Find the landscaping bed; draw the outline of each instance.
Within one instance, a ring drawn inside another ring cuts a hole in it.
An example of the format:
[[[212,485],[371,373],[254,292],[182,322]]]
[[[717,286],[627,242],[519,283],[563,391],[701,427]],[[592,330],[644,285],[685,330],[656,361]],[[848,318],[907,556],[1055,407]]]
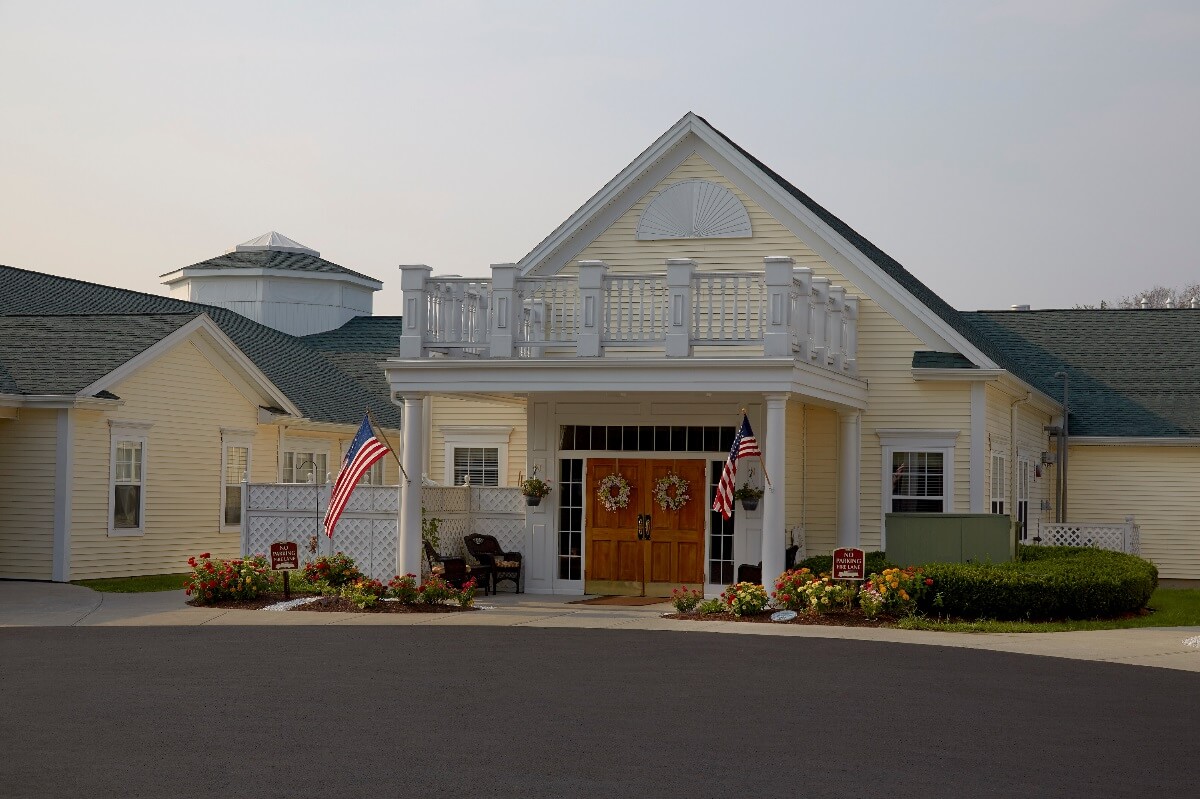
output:
[[[738,616],[728,612],[718,613],[702,613],[695,611],[680,613],[665,614],[664,618],[688,621],[725,621],[820,626],[866,627],[875,628],[896,626],[898,618],[890,615],[880,615],[873,618],[868,618],[857,610],[832,612],[817,614],[800,613],[790,621],[774,622],[770,617],[777,611],[771,610],[757,613]]]
[[[408,604],[397,601],[380,601],[366,607],[360,607],[350,600],[336,596],[323,596],[316,601],[290,608],[288,611],[373,613],[453,613],[479,610],[475,607],[444,604]]]

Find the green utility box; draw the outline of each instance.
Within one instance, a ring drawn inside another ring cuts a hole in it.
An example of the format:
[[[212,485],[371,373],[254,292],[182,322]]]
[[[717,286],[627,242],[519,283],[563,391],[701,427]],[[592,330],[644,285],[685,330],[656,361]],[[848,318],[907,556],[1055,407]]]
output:
[[[1010,517],[1004,514],[887,513],[885,518],[886,530],[886,554],[888,561],[901,566],[918,565],[937,562],[984,562],[996,563],[1012,561],[1015,557],[1015,535]]]

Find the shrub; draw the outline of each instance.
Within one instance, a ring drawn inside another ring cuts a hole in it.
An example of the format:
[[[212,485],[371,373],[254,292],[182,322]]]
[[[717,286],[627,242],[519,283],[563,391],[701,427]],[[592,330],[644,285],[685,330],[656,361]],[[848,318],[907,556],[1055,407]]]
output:
[[[797,611],[807,610],[809,606],[805,586],[817,576],[807,568],[788,570],[780,575],[775,582],[775,589],[771,596],[773,603],[776,607]]]
[[[361,609],[374,605],[385,593],[386,589],[379,580],[362,578],[353,582],[343,585],[339,590],[339,595],[343,598],[348,599]]]
[[[796,564],[796,569],[808,569],[815,575],[830,574],[832,570],[832,555],[827,555],[808,557]],[[895,567],[895,565],[887,561],[885,552],[879,551],[865,553],[865,574],[881,573],[886,569]]]
[[[695,607],[696,611],[702,615],[707,615],[720,614],[726,612],[726,607],[723,601],[718,598],[710,598],[702,601]]]
[[[766,609],[769,600],[765,588],[758,584],[750,582],[741,582],[730,586],[721,594],[721,598],[728,610],[735,616],[760,613]]]
[[[910,614],[915,611],[920,600],[934,584],[934,580],[925,574],[922,569],[910,567],[903,569],[893,567],[885,570],[881,573],[871,573],[869,579],[865,582],[861,593],[868,592],[867,605],[879,603],[880,607],[875,610],[884,609],[903,614]],[[861,595],[859,606],[864,607]]]
[[[1021,551],[1022,560],[1004,564],[931,564],[923,567],[924,574],[935,581],[934,587],[919,600],[919,609],[970,619],[1029,620],[1105,618],[1136,611],[1145,606],[1157,585],[1157,570],[1154,565],[1135,556],[1099,549],[1058,547],[1024,547]]]
[[[675,608],[678,613],[686,613],[691,611],[699,605],[703,598],[702,592],[695,589],[690,589],[685,586],[673,589],[671,596],[671,600]]]
[[[477,588],[477,584],[475,578],[470,578],[457,590],[456,595],[453,599],[458,603],[460,607],[469,607],[473,605],[474,598]]]
[[[273,581],[269,565],[264,557],[258,556],[227,560],[213,560],[208,552],[195,557],[189,557],[188,564],[192,569],[185,582],[185,592],[206,604],[228,599],[254,599],[272,589]]]
[[[801,590],[809,607],[818,614],[828,612],[835,609],[848,609],[855,596],[855,588],[845,583],[835,581],[826,576],[819,579],[813,580],[802,586]]]
[[[438,604],[455,599],[458,591],[441,577],[433,576],[417,588],[418,593],[417,602],[424,604]]]
[[[395,576],[389,581],[386,592],[387,596],[394,598],[403,604],[416,604],[419,594],[416,575],[410,573],[404,576]]]
[[[317,584],[322,583],[334,589],[338,589],[347,584],[363,578],[353,559],[344,553],[339,552],[331,556],[322,556],[304,564],[304,576],[310,583]]]

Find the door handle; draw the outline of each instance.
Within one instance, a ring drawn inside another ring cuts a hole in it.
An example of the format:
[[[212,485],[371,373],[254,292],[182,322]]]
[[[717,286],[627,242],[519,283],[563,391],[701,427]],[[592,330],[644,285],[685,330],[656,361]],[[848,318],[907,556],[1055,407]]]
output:
[[[645,514],[644,531],[644,536],[645,540],[651,540],[651,526],[652,518],[650,514]]]
[[[645,517],[642,513],[637,516],[637,537],[639,541],[644,540],[645,532]]]

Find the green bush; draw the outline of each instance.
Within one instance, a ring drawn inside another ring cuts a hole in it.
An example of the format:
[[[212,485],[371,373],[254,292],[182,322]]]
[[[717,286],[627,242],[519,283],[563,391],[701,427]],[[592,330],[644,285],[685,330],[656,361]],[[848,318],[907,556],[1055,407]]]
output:
[[[1145,606],[1157,585],[1157,569],[1153,564],[1135,556],[1105,550],[1071,547],[1021,547],[1018,561],[999,564],[929,564],[922,567],[923,574],[934,581],[933,589],[921,598],[919,608],[924,612],[967,619],[1032,620],[1108,618],[1136,611]]]
[[[796,570],[808,568],[815,575],[828,574],[832,572],[832,555],[823,555],[806,558],[795,565]],[[879,551],[865,553],[866,574],[881,573],[886,569],[895,568],[895,565],[887,561],[885,552]]]

